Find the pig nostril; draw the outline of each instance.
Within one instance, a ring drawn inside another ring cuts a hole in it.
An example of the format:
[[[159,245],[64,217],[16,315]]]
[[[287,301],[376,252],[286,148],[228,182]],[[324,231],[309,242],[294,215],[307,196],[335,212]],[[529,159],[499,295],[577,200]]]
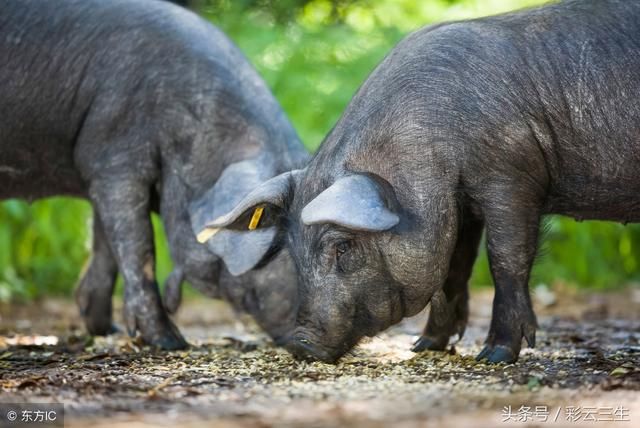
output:
[[[329,357],[308,338],[299,336],[293,336],[289,341],[285,347],[296,359],[308,361],[314,361],[319,360],[324,361],[328,361]]]
[[[313,356],[313,346],[309,340],[304,338],[294,337],[287,343],[286,347],[296,358],[301,359],[308,359]]]

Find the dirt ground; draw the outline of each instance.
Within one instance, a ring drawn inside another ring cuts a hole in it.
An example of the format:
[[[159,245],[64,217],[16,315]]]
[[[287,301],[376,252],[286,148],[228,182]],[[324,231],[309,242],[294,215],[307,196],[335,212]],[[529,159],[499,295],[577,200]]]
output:
[[[176,321],[194,347],[184,352],[162,352],[150,350],[121,335],[92,339],[84,334],[73,302],[49,299],[26,306],[0,306],[0,402],[64,402],[66,427],[144,427],[153,426],[206,427],[331,426],[401,427],[428,426],[491,427],[502,426],[640,426],[640,288],[630,288],[624,291],[606,294],[583,294],[564,289],[539,294],[536,307],[540,326],[536,349],[524,349],[517,364],[492,366],[474,362],[489,326],[492,295],[490,291],[475,292],[471,301],[472,315],[465,337],[447,353],[413,353],[408,350],[425,323],[426,313],[408,320],[361,345],[337,365],[294,361],[285,351],[275,348],[253,325],[240,323],[223,303],[202,299],[186,301]]]

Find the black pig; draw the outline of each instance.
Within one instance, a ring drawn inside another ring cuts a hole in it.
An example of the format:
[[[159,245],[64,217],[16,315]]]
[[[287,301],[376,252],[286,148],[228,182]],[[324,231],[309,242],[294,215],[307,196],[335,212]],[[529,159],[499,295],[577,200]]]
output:
[[[275,227],[249,231],[225,231],[196,240],[196,233],[221,210],[226,210],[264,180],[301,165],[308,157],[296,134],[269,89],[232,42],[217,29],[187,10],[165,2],[149,0],[4,0],[0,18],[0,198],[34,198],[61,195],[89,198],[94,208],[93,256],[77,290],[77,300],[89,332],[103,335],[112,329],[111,295],[118,270],[125,280],[124,305],[126,327],[132,336],[137,330],[146,343],[172,350],[187,344],[164,310],[155,277],[155,263],[150,211],[157,210],[161,215],[176,268],[168,283],[167,306],[174,311],[179,304],[179,287],[184,278],[211,296],[234,296],[233,301],[257,317],[258,322],[277,338],[286,332],[295,315],[295,267],[287,253],[274,251],[279,234]]]
[[[532,10],[424,28],[407,37],[381,62],[356,95],[307,168],[272,178],[209,226],[235,228],[244,213],[264,204],[287,221],[288,243],[299,272],[300,308],[289,348],[297,355],[334,362],[364,336],[370,336],[434,303],[429,321],[414,349],[444,349],[451,335],[465,331],[468,303],[467,284],[483,229],[496,291],[489,334],[479,358],[495,362],[512,362],[517,359],[523,338],[534,347],[536,322],[528,290],[529,275],[536,252],[541,216],[559,213],[577,218],[635,222],[640,221],[640,30],[640,2],[616,0],[568,1]]]

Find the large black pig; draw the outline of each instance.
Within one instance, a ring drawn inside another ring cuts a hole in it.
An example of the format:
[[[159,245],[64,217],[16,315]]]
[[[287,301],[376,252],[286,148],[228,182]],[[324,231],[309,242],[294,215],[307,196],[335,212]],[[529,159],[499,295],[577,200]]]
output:
[[[77,290],[77,300],[90,333],[107,334],[112,328],[111,296],[118,271],[125,277],[124,308],[126,327],[131,335],[139,332],[144,342],[170,350],[187,345],[163,307],[155,277],[154,247],[150,211],[160,211],[176,268],[168,281],[166,305],[172,312],[179,304],[180,283],[185,279],[210,296],[227,298],[252,314],[276,340],[289,330],[295,316],[296,292],[294,264],[286,251],[277,252],[278,230],[274,227],[250,231],[222,231],[196,239],[196,233],[221,210],[225,211],[263,181],[303,164],[308,156],[282,110],[259,75],[225,35],[193,13],[167,2],[148,0],[6,0],[0,9],[0,199],[15,198],[35,199],[57,194],[89,198],[94,208],[93,256]],[[260,211],[253,220],[260,223]]]
[[[297,355],[334,362],[364,336],[371,336],[432,303],[431,317],[415,349],[444,349],[451,335],[464,332],[468,310],[468,281],[483,228],[496,292],[489,334],[479,358],[495,362],[512,362],[517,359],[523,338],[534,347],[536,322],[528,290],[530,270],[536,254],[541,216],[559,213],[577,218],[633,222],[640,219],[640,2],[621,0],[580,0],[498,16],[426,27],[405,38],[378,66],[356,95],[307,168],[272,178],[209,226],[233,228],[242,227],[245,214],[260,205],[288,220],[279,224],[288,231],[288,243],[299,272],[300,308],[289,348]]]

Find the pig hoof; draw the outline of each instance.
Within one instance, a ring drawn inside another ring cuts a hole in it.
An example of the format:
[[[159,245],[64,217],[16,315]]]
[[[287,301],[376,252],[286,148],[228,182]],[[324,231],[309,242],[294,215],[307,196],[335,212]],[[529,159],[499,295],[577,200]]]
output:
[[[95,336],[104,336],[118,332],[112,322],[112,314],[111,295],[105,296],[85,285],[81,284],[76,293],[76,300],[79,311],[89,334]]]
[[[487,344],[484,348],[476,358],[477,361],[486,360],[490,363],[498,363],[502,362],[507,363],[513,363],[517,361],[518,357],[517,353],[516,353],[507,346],[499,345],[493,346]]]
[[[130,337],[135,337],[138,331],[142,342],[153,347],[165,350],[174,350],[187,348],[188,344],[179,331],[163,310],[160,311],[153,316],[148,315],[143,318],[137,315],[133,308],[125,304],[125,311],[124,315],[127,331]]]
[[[149,344],[160,349],[167,350],[178,350],[187,348],[189,346],[185,339],[181,335],[175,336],[170,335],[166,335],[161,337],[157,340]]]
[[[438,339],[430,338],[425,336],[421,336],[413,345],[410,351],[417,352],[421,352],[429,350],[434,351],[444,351],[448,343],[448,338],[444,339]]]
[[[157,332],[151,335],[146,335],[141,332],[142,339],[144,343],[158,349],[167,350],[175,350],[184,349],[189,346],[187,342],[177,330],[177,328],[171,324],[171,327],[161,333]]]
[[[188,344],[179,331],[171,321],[167,319],[166,323],[160,323],[159,328],[152,328],[150,332],[140,329],[142,338],[145,343],[159,349],[168,350],[173,350],[184,349],[188,347]]]
[[[121,333],[121,329],[116,325],[115,324],[111,324],[109,328],[105,331],[107,332],[103,334],[97,333],[93,335],[109,335]]]
[[[93,336],[104,336],[119,332],[117,327],[112,322],[110,306],[108,311],[96,311],[94,310],[80,311],[88,333]]]
[[[102,322],[100,321],[96,322],[88,318],[85,318],[85,325],[89,334],[93,336],[105,336],[118,333],[121,331],[116,325],[112,324],[110,320],[106,322]]]

